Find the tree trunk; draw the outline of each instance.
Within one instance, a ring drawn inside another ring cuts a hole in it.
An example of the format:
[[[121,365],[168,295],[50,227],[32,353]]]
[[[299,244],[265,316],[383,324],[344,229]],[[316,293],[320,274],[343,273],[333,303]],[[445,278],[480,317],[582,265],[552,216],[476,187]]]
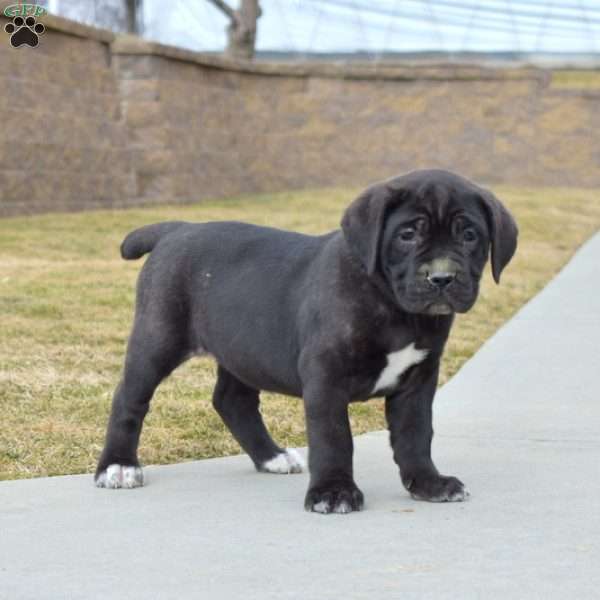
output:
[[[255,46],[257,30],[257,21],[261,14],[261,10],[259,4],[259,0],[240,0],[240,6],[238,10],[234,10],[225,0],[208,0],[220,10],[229,18],[230,22],[227,28],[227,45],[225,53],[232,58],[245,59],[249,60],[253,58],[255,53]]]
[[[228,43],[227,42],[226,54],[232,58],[253,59],[255,52],[255,48],[257,28],[257,21],[260,14],[260,9],[258,0],[241,0],[241,4],[239,10],[235,11],[235,18],[231,22],[227,29]]]
[[[137,0],[125,0],[126,18],[126,30],[131,33],[139,34],[142,33],[140,30],[141,29],[140,24],[139,13],[141,9],[140,6],[141,2]]]

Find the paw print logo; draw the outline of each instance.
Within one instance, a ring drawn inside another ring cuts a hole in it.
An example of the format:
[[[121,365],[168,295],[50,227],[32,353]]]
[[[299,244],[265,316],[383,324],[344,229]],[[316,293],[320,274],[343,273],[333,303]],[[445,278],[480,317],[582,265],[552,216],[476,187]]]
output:
[[[24,18],[20,16],[15,16],[13,20],[5,25],[5,32],[11,35],[10,40],[11,45],[16,48],[25,45],[32,47],[36,47],[39,42],[39,36],[45,32],[45,26],[41,23],[37,23],[35,17],[31,16]]]

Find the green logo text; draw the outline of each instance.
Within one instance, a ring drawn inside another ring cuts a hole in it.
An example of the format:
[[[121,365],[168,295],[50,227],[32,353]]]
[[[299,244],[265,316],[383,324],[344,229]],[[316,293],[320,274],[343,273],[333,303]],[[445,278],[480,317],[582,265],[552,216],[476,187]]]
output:
[[[30,16],[38,17],[43,15],[47,12],[45,8],[41,6],[34,4],[15,4],[7,6],[4,10],[4,15],[8,17],[12,17],[19,16],[23,17]]]

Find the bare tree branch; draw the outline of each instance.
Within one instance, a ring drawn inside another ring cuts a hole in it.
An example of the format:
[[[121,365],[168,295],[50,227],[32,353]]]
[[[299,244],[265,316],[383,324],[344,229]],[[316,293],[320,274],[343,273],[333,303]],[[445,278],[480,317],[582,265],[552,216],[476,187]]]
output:
[[[237,22],[238,20],[237,12],[233,9],[223,0],[208,0],[229,17],[233,22]]]

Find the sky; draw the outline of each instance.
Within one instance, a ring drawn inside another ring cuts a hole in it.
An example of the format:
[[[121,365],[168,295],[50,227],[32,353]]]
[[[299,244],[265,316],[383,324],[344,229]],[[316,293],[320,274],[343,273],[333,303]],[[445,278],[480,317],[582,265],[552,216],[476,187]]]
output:
[[[257,50],[283,50],[301,53],[312,52],[350,52],[361,50],[376,54],[388,51],[440,50],[445,51],[600,52],[600,0],[284,0],[262,0],[263,15],[259,21]],[[181,32],[181,45],[200,50],[215,50],[224,48],[226,19],[208,0],[179,0],[169,3],[169,27],[165,29],[157,23],[163,19],[165,2],[146,0],[147,33],[150,37],[170,42],[175,31]]]
[[[311,52],[344,52],[365,51],[375,56],[384,52],[421,51],[430,50],[446,52],[475,51],[560,52],[600,53],[600,0],[261,0],[263,15],[259,20],[257,47],[259,51],[289,51],[301,55]],[[144,0],[144,23],[146,36],[160,42],[201,51],[219,51],[225,47],[225,30],[228,19],[207,0]],[[62,12],[84,5],[88,12],[94,1],[66,0],[49,0]],[[230,5],[237,6],[240,0],[228,0]],[[120,0],[101,0],[106,5]]]

